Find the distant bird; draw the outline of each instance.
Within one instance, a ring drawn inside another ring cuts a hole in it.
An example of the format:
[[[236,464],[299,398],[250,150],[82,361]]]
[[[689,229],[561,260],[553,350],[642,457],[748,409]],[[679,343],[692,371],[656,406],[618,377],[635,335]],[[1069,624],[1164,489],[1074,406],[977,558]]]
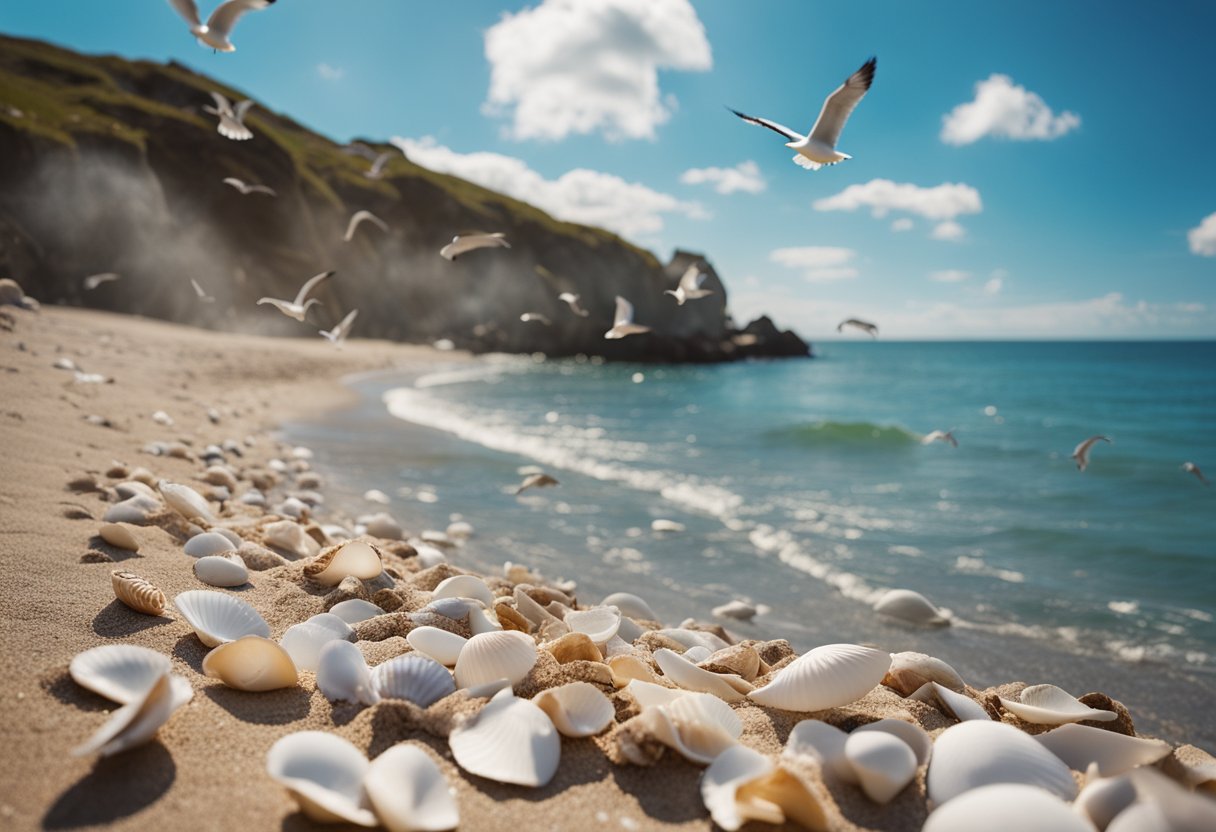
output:
[[[255,185],[247,184],[238,178],[232,177],[228,177],[223,180],[225,184],[229,185],[238,191],[243,195],[248,195],[252,193],[262,193],[273,197],[278,195],[273,189],[267,186],[258,184]]]
[[[632,303],[620,296],[616,296],[616,303],[613,327],[605,333],[604,338],[611,340],[620,339],[630,335],[641,334],[652,331],[650,327],[633,323],[634,309]]]
[[[451,242],[440,250],[440,256],[452,262],[458,257],[468,252],[481,248],[491,248],[496,247],[511,248],[503,233],[493,233],[471,232],[471,233],[455,236]]]
[[[218,117],[217,131],[226,138],[236,141],[244,141],[253,138],[253,133],[243,122],[246,113],[253,104],[252,100],[243,100],[234,106],[220,93],[211,90],[210,94],[216,103],[216,107],[202,106],[203,110]]]
[[[383,169],[386,164],[393,155],[391,152],[384,152],[375,157],[369,170],[365,171],[364,176],[373,180],[379,180],[383,175]]]
[[[288,301],[266,297],[259,299],[257,305],[268,304],[272,305],[285,315],[299,321],[304,322],[309,308],[314,304],[321,303],[317,299],[308,297],[311,291],[324,281],[334,275],[335,271],[328,271],[311,277],[301,288],[293,301]]]
[[[526,323],[530,322],[534,322],[542,324],[546,326],[551,326],[552,322],[548,317],[540,313],[529,313],[522,313],[519,320]]]
[[[344,242],[350,242],[353,238],[356,230],[359,225],[364,222],[370,222],[382,231],[387,233],[389,229],[388,225],[382,220],[367,210],[359,210],[352,215],[349,221],[344,237]]]
[[[674,296],[678,305],[682,306],[688,300],[698,299],[714,294],[713,290],[703,289],[701,287],[708,275],[701,268],[701,263],[694,263],[683,273],[676,290],[665,290],[664,294]]]
[[[201,286],[195,279],[191,278],[190,282],[199,300],[205,303],[211,303],[215,301],[214,297],[207,294]]]
[[[203,44],[218,51],[231,52],[235,51],[235,46],[230,42],[229,37],[237,21],[245,12],[261,10],[273,4],[276,0],[227,0],[215,8],[206,24],[202,23],[196,2],[192,0],[169,0],[170,4],[189,24],[191,33]]]
[[[845,320],[838,324],[836,332],[843,332],[844,327],[849,326],[855,328],[868,334],[873,338],[877,338],[878,326],[872,323],[863,320],[850,318]]]
[[[1199,466],[1192,462],[1187,461],[1181,466],[1183,471],[1193,474],[1199,481],[1205,485],[1209,485],[1209,482],[1204,475]]]
[[[517,495],[530,488],[550,487],[558,485],[559,481],[550,475],[543,473],[537,473],[526,477],[518,487],[514,493]]]
[[[340,349],[349,335],[353,323],[358,314],[358,309],[352,309],[341,321],[330,330],[320,330],[319,334],[324,337]]]
[[[928,445],[936,441],[939,441],[950,444],[957,449],[958,443],[952,433],[952,430],[948,431],[934,430],[922,438],[921,445]]]
[[[1075,460],[1078,470],[1082,472],[1086,470],[1089,462],[1089,456],[1092,448],[1099,440],[1108,443],[1113,441],[1103,435],[1095,435],[1078,444],[1071,455],[1071,458]]]
[[[558,299],[566,303],[574,314],[580,317],[586,317],[591,313],[579,304],[580,295],[568,292],[564,292],[558,295]]]
[[[818,118],[808,136],[804,136],[778,123],[766,119],[746,115],[736,110],[730,110],[744,121],[768,128],[789,139],[785,146],[798,151],[792,160],[801,167],[811,170],[816,170],[825,165],[832,165],[853,157],[836,150],[836,144],[846,121],[872,84],[876,66],[876,58],[871,58],[838,88],[826,98]]]
[[[84,290],[91,291],[103,284],[121,279],[121,275],[116,273],[99,273],[84,278],[83,283]]]

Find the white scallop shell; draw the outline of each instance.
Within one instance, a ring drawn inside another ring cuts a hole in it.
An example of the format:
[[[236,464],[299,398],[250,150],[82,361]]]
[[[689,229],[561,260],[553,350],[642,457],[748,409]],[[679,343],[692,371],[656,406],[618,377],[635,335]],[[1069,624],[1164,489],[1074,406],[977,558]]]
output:
[[[675,652],[664,647],[654,651],[653,657],[666,677],[683,689],[713,694],[728,702],[740,702],[753,686],[735,674],[717,674],[699,667]]]
[[[813,649],[782,669],[767,685],[749,693],[748,697],[759,704],[794,711],[819,711],[848,704],[859,699],[879,684],[891,663],[890,653],[852,644],[830,644]]]
[[[936,682],[928,682],[906,698],[933,704],[946,713],[961,721],[993,721],[987,711],[968,695],[956,692]]]
[[[395,657],[379,665],[372,672],[371,679],[372,689],[382,699],[405,699],[425,708],[456,691],[456,686],[451,673],[436,661],[421,655],[414,654]]]
[[[909,651],[892,654],[892,664],[881,683],[906,697],[931,680],[955,691],[962,692],[965,687],[964,680],[951,666],[941,660],[922,653]]]
[[[746,783],[759,779],[773,770],[775,766],[769,758],[743,745],[735,745],[727,749],[715,758],[702,776],[700,787],[703,801],[715,824],[728,832],[734,832],[750,820],[758,820],[770,823],[782,823],[785,816],[774,817],[772,813],[755,812],[755,804],[738,801],[738,790]]]
[[[619,592],[609,595],[600,603],[604,606],[616,606],[621,614],[630,618],[640,619],[648,621],[659,621],[658,617],[646,601],[636,595],[626,592]]]
[[[299,524],[292,520],[280,520],[266,525],[263,529],[263,539],[265,543],[276,547],[300,557],[309,557],[317,554],[319,550],[319,544],[309,536]]]
[[[464,646],[455,665],[455,677],[458,688],[469,688],[504,678],[512,685],[524,679],[537,661],[537,647],[530,637],[517,631],[498,631],[474,635]]]
[[[468,640],[457,634],[431,626],[422,626],[412,629],[406,636],[407,642],[417,651],[436,660],[441,664],[450,667],[455,666],[461,651]]]
[[[568,737],[588,737],[600,733],[614,720],[615,710],[610,700],[595,686],[587,682],[579,681],[544,690],[533,698],[533,702],[547,714],[560,732]]]
[[[244,691],[259,692],[274,690],[294,686],[298,680],[297,670],[290,656],[279,644],[268,638],[257,636],[246,636],[234,641],[219,645],[204,657],[202,668],[205,675],[219,679],[227,686]]]
[[[585,634],[597,645],[603,645],[616,635],[621,623],[621,614],[617,609],[610,607],[596,607],[588,610],[569,612],[563,620],[572,632],[579,632]]]
[[[878,730],[865,732],[857,731],[849,735],[844,748],[845,755],[852,766],[863,790],[870,799],[879,804],[886,804],[914,779],[918,765],[916,755],[908,744],[894,734]]]
[[[1057,725],[1085,720],[1112,721],[1118,718],[1116,712],[1091,708],[1085,705],[1066,691],[1054,685],[1042,684],[1025,688],[1021,693],[1018,702],[1001,697],[1000,702],[1004,708],[1026,722],[1037,724]]]
[[[354,644],[341,640],[332,640],[325,644],[320,651],[316,673],[316,686],[330,702],[345,701],[356,704],[375,705],[380,699],[372,684],[372,674],[362,653]]]
[[[928,796],[935,803],[940,805],[972,789],[999,783],[1018,783],[1042,788],[1065,800],[1071,800],[1076,792],[1076,785],[1068,768],[1058,758],[1029,736],[1010,725],[993,721],[972,720],[959,723],[946,729],[936,738],[933,756],[926,779]]]
[[[999,783],[974,789],[932,812],[923,827],[921,832],[1024,832],[1029,829],[1038,832],[1093,832],[1092,827],[1059,798],[1034,786],[1009,783]]]
[[[143,696],[124,705],[112,714],[109,720],[84,743],[72,750],[73,756],[84,756],[95,752],[108,756],[136,746],[152,738],[161,725],[168,721],[175,710],[190,701],[193,696],[193,690],[188,680],[175,674],[165,673],[156,679]]]
[[[380,822],[392,832],[439,832],[456,828],[459,822],[459,814],[453,791],[439,767],[426,752],[417,746],[406,743],[401,743],[387,750],[373,761],[363,781],[365,791]]]
[[[183,548],[184,553],[195,558],[218,555],[238,549],[227,536],[214,531],[194,535],[186,542]]]
[[[1071,768],[1083,772],[1092,762],[1097,764],[1099,774],[1104,777],[1117,775],[1141,765],[1153,763],[1170,753],[1172,746],[1162,740],[1132,737],[1093,727],[1073,724],[1066,724],[1035,737],[1038,742]]]
[[[270,628],[266,621],[247,603],[231,595],[207,590],[193,590],[177,594],[173,604],[194,630],[200,641],[211,648],[247,635],[254,635],[270,638]]]
[[[455,597],[473,598],[491,607],[494,603],[494,596],[487,584],[481,579],[473,575],[454,575],[440,582],[432,592],[432,599]]]
[[[106,543],[119,548],[135,552],[139,549],[139,542],[129,528],[118,523],[104,523],[99,530],[99,535]]]
[[[1137,800],[1137,789],[1131,778],[1126,775],[1108,778],[1096,777],[1096,766],[1094,766],[1095,777],[1087,782],[1073,802],[1073,809],[1092,823],[1099,830],[1105,830],[1113,819]]]
[[[721,753],[735,744],[742,732],[742,723],[729,705],[711,694],[688,692],[675,692],[675,697],[665,704],[645,707],[637,718],[654,738],[677,751],[688,760],[704,765],[710,763]],[[646,684],[634,681],[628,688],[633,692],[634,687]]]
[[[384,568],[378,551],[368,543],[358,540],[340,542],[335,546],[320,553],[315,560],[304,568],[305,575],[326,586],[336,586],[346,577],[353,576],[362,580],[369,580],[378,577]]]
[[[198,579],[212,586],[221,587],[233,587],[240,586],[248,582],[248,571],[242,559],[235,555],[229,556],[211,555],[202,557],[195,561],[193,569]]]
[[[715,652],[730,645],[712,632],[682,628],[666,628],[656,631],[661,635],[671,639],[687,648],[702,645]]]
[[[337,616],[347,623],[352,624],[385,614],[385,610],[375,604],[368,601],[356,598],[352,598],[336,604],[327,611],[332,614]]]
[[[354,634],[352,628],[339,617],[330,613],[321,613],[289,628],[278,641],[291,657],[297,668],[316,672],[319,663],[321,650],[328,643],[335,640],[347,640]]]
[[[500,782],[534,787],[546,785],[556,773],[560,759],[561,742],[559,733],[546,713],[531,702],[514,697],[508,689],[499,693],[475,716],[453,729],[449,736],[449,744],[457,764],[470,773]]]
[[[270,776],[289,790],[306,816],[321,823],[349,822],[366,827],[375,827],[379,821],[370,809],[362,785],[370,767],[362,752],[346,740],[333,734],[319,731],[304,731],[287,735],[274,743],[267,755],[267,769]]]
[[[950,623],[947,616],[924,596],[914,591],[905,589],[893,589],[884,594],[874,605],[875,612],[918,626],[942,626]]]
[[[933,743],[932,739],[925,730],[916,724],[897,719],[888,718],[878,720],[855,729],[853,733],[868,731],[880,731],[892,734],[907,744],[915,754],[917,766],[922,766],[927,764],[932,753]]]
[[[844,751],[849,735],[838,728],[820,720],[809,719],[798,722],[791,731],[782,755],[794,758],[808,758],[837,779],[846,783],[857,783],[857,775],[846,756]]]
[[[188,520],[200,519],[208,524],[214,523],[215,519],[205,498],[196,491],[188,486],[161,480],[157,486],[160,493],[168,506]]]
[[[69,665],[69,674],[77,684],[121,704],[128,704],[142,698],[159,678],[170,672],[171,666],[169,658],[160,653],[145,647],[127,644],[109,644],[93,648],[76,655]]]

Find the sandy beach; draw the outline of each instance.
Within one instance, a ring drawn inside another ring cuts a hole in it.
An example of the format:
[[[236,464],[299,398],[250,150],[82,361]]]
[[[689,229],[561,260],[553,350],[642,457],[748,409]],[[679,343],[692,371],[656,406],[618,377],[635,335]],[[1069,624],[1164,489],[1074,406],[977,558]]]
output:
[[[704,769],[621,728],[639,709],[595,661],[559,662],[542,647],[537,664],[515,690],[522,698],[570,681],[592,681],[610,698],[617,714],[608,729],[592,739],[562,739],[559,771],[549,784],[532,790],[469,775],[455,764],[446,737],[453,725],[484,707],[485,700],[456,693],[425,709],[394,700],[368,707],[328,701],[305,670],[297,686],[259,694],[235,690],[201,673],[206,649],[171,604],[162,617],[139,614],[115,600],[110,574],[117,567],[137,572],[172,597],[203,586],[182,549],[188,529],[167,511],[134,529],[139,552],[114,548],[96,536],[117,484],[144,467],[155,478],[186,484],[204,492],[202,448],[232,439],[241,452],[227,455],[242,492],[277,459],[292,460],[292,449],[275,442],[272,431],[284,421],[322,412],[345,401],[344,374],[427,365],[441,355],[428,348],[371,341],[349,341],[341,351],[320,339],[275,339],[225,334],[99,312],[48,307],[39,313],[12,309],[0,335],[0,440],[6,452],[0,494],[0,668],[9,715],[1,735],[8,752],[0,766],[0,818],[7,829],[315,829],[266,770],[266,753],[277,740],[299,730],[327,731],[347,739],[371,758],[405,740],[424,749],[455,788],[462,829],[711,829],[698,786]],[[195,692],[149,743],[111,757],[71,757],[69,752],[101,727],[115,704],[78,686],[67,674],[68,662],[83,650],[112,642],[145,646],[166,655]],[[463,572],[459,546],[446,549],[447,562],[424,570],[404,541],[381,540],[390,595],[362,593],[396,609],[356,626],[357,645],[372,666],[410,651],[406,613],[423,605],[439,580]],[[867,799],[857,787],[826,779],[818,767],[795,761],[790,767],[822,801],[828,829],[919,830],[927,815],[924,769],[886,806]],[[251,564],[250,582],[232,591],[264,615],[274,636],[332,605],[334,589],[311,584],[302,574],[303,561],[275,556]],[[934,706],[879,685],[855,702],[813,715],[847,731],[881,718],[900,718],[936,735],[956,721]],[[795,724],[810,715],[761,706],[745,699],[732,705],[743,725],[742,744],[775,758]],[[263,544],[264,510],[229,500],[218,521],[252,543]],[[759,655],[762,664],[751,680],[759,688],[796,657],[781,640],[730,648]],[[1008,686],[967,693],[993,716],[1033,734],[1042,731],[996,709],[993,696],[1017,696],[1016,669]],[[296,461],[267,495],[268,506],[302,488],[307,466]],[[634,641],[634,652],[651,666],[655,649],[684,647],[655,632]],[[1108,702],[1120,719],[1095,725],[1126,733],[1132,724],[1122,706]],[[1210,758],[1185,746],[1157,765]],[[497,596],[510,596],[514,585],[500,576],[486,576]],[[154,442],[177,443],[172,455],[153,455],[144,449]],[[353,518],[329,518],[322,502],[314,511],[320,522],[350,523]],[[625,759],[640,747],[654,764],[640,766]],[[453,506],[477,528],[477,506]],[[308,482],[308,489],[324,494],[324,482]],[[527,566],[526,552],[510,556]],[[600,599],[578,598],[580,608]]]

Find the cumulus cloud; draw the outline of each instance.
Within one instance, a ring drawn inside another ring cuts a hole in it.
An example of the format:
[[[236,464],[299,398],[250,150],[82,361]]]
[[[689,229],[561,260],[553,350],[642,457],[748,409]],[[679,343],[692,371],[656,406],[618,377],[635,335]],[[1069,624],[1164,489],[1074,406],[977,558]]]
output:
[[[1190,249],[1192,253],[1202,256],[1216,256],[1216,212],[1205,217],[1197,227],[1189,230],[1187,235]]]
[[[327,81],[336,81],[341,79],[344,75],[344,71],[341,67],[337,67],[323,62],[316,65],[316,71],[321,78]]]
[[[395,137],[392,141],[410,160],[433,170],[454,175],[535,205],[562,220],[603,227],[630,238],[657,233],[664,228],[664,215],[675,214],[701,220],[709,216],[698,203],[683,201],[635,182],[629,182],[615,175],[587,169],[573,169],[554,179],[547,179],[518,158],[490,152],[460,153],[437,143],[431,136],[418,139]]]
[[[936,224],[930,235],[934,239],[948,241],[958,241],[965,237],[966,231],[960,224],[952,220],[949,220]]]
[[[860,272],[850,264],[856,256],[856,252],[852,249],[840,247],[813,247],[790,247],[777,249],[771,252],[769,257],[770,261],[789,268],[801,270],[806,281],[812,283],[825,283],[856,278]]]
[[[949,283],[956,283],[968,280],[971,276],[971,273],[963,270],[953,269],[934,271],[929,275],[929,279],[936,282]]]
[[[755,161],[747,160],[731,168],[712,167],[686,170],[679,179],[684,184],[694,185],[711,183],[718,194],[729,194],[739,191],[750,193],[759,193],[765,190],[766,183]]]
[[[893,211],[912,214],[934,221],[951,220],[961,215],[982,212],[982,200],[977,189],[962,183],[945,183],[931,187],[923,187],[908,183],[899,183],[886,179],[875,179],[865,183],[852,185],[837,194],[816,200],[812,205],[816,211],[854,211],[860,208],[869,208],[874,217],[881,218]]]
[[[1053,140],[1080,126],[1081,118],[1068,110],[1056,115],[1040,96],[1013,82],[1010,77],[1002,74],[993,74],[987,79],[976,83],[974,100],[959,105],[943,117],[941,140],[949,144],[962,145],[973,143],[986,136],[1018,140]]]
[[[893,221],[891,225],[891,230],[895,232],[904,232],[912,230],[914,226],[914,222],[910,218],[902,217]]]
[[[1009,273],[1004,269],[997,269],[992,272],[982,288],[985,295],[997,295],[1002,291],[1005,279]]]
[[[492,72],[484,110],[491,115],[511,117],[508,134],[517,139],[557,140],[571,134],[601,133],[610,140],[654,138],[656,127],[668,120],[675,105],[674,97],[660,93],[658,70],[708,71],[712,66],[712,52],[703,26],[689,0],[546,0],[514,14],[507,13],[485,33],[485,54]]]

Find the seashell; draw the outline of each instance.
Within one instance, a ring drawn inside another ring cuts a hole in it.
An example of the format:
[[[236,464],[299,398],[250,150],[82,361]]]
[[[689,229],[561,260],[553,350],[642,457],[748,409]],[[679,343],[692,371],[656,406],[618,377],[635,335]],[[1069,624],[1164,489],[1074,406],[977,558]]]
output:
[[[527,593],[525,585],[517,585],[514,590],[513,595],[517,611],[538,628],[551,622],[560,621],[559,619],[538,603]]]
[[[238,486],[238,482],[234,474],[227,467],[220,465],[212,465],[205,469],[200,478],[201,480],[211,485],[225,487],[234,492]]]
[[[144,697],[158,679],[170,672],[171,666],[170,660],[162,654],[148,648],[127,644],[109,644],[93,648],[76,655],[69,664],[69,675],[79,685],[98,694],[121,704],[129,704]]]
[[[266,506],[266,499],[264,494],[258,488],[251,488],[239,496],[239,502],[246,505],[250,505],[262,507]]]
[[[377,666],[372,672],[371,678],[372,690],[382,699],[405,699],[425,708],[456,691],[456,686],[451,673],[440,664],[432,659],[416,654],[395,657]]]
[[[864,732],[856,731],[849,735],[844,747],[844,753],[855,772],[860,785],[868,797],[876,803],[886,804],[914,779],[918,765],[916,755],[910,746],[894,734],[881,730]]]
[[[1091,763],[1096,763],[1099,775],[1105,777],[1117,775],[1136,767],[1153,763],[1169,754],[1172,749],[1170,744],[1161,740],[1133,737],[1093,727],[1073,724],[1067,724],[1034,737],[1040,744],[1070,767],[1079,771],[1086,770]]]
[[[461,651],[468,640],[461,636],[436,627],[428,626],[421,626],[413,629],[406,635],[406,640],[416,651],[436,660],[442,665],[452,667],[456,664]]]
[[[464,598],[446,598],[432,600],[417,613],[434,613],[455,620],[466,619],[472,611],[484,608],[480,601]]]
[[[135,611],[156,616],[163,614],[167,602],[163,592],[145,579],[135,573],[124,570],[114,570],[111,574],[113,590],[119,600]]]
[[[452,547],[454,543],[445,532],[437,530],[424,530],[419,534],[420,539],[424,542],[443,547]]]
[[[622,640],[627,646],[630,645],[645,632],[641,626],[636,623],[630,618],[622,616],[620,622],[617,633],[616,638]]]
[[[248,571],[242,559],[234,553],[228,556],[213,555],[199,558],[194,564],[193,568],[196,575],[203,582],[215,587],[233,587],[240,586],[248,582]]]
[[[475,635],[463,646],[455,666],[455,677],[458,688],[467,688],[506,678],[512,686],[524,679],[537,661],[537,647],[530,637],[515,631],[498,631]]]
[[[309,537],[299,524],[291,520],[280,520],[266,525],[263,529],[263,536],[264,542],[300,557],[310,557],[316,555],[320,548],[316,541]]]
[[[364,580],[374,579],[380,575],[383,569],[380,553],[374,546],[362,541],[355,540],[342,542],[321,552],[316,559],[304,567],[304,574],[323,585],[336,587],[345,577],[352,576]]]
[[[675,750],[690,761],[705,765],[731,746],[735,745],[742,732],[742,724],[732,709],[721,700],[709,694],[688,692],[673,692],[675,697],[665,704],[645,706],[637,719],[652,737]],[[648,696],[663,695],[654,692],[638,697],[634,687],[646,684],[634,681],[628,688],[641,703]]]
[[[291,657],[297,668],[316,672],[322,648],[328,643],[335,640],[348,640],[354,632],[350,626],[337,616],[330,613],[321,613],[291,627],[284,633],[279,642]]]
[[[647,602],[638,596],[627,592],[617,592],[608,596],[601,602],[601,606],[615,606],[623,616],[650,621],[658,621],[659,619]]]
[[[917,767],[927,764],[932,753],[933,741],[926,731],[918,725],[898,719],[886,718],[858,727],[853,733],[869,731],[879,731],[891,734],[906,743],[914,751]]]
[[[632,681],[637,680],[648,683],[655,683],[659,680],[649,665],[634,655],[620,655],[609,657],[606,661],[611,673],[614,686],[620,688],[628,686]]]
[[[202,668],[206,676],[219,679],[228,687],[251,692],[262,692],[294,686],[298,680],[296,667],[288,653],[277,643],[270,639],[259,636],[247,636],[220,645],[208,653],[203,659]]]
[[[146,497],[136,495],[113,505],[107,509],[103,516],[103,521],[110,523],[128,523],[136,525],[145,525],[148,521],[150,516],[160,511],[161,507],[159,501]]]
[[[500,692],[511,688],[508,679],[499,679],[480,685],[465,689],[465,694],[469,699],[484,698],[491,698]]]
[[[456,521],[448,525],[446,532],[449,537],[458,540],[464,540],[470,538],[473,534],[473,526],[467,522],[463,521]]]
[[[562,665],[574,661],[584,661],[603,662],[603,656],[589,636],[580,632],[572,632],[544,645],[545,649]]]
[[[118,523],[104,523],[99,530],[99,536],[107,543],[121,549],[137,552],[139,548],[139,542],[129,528]]]
[[[683,690],[641,680],[636,680],[627,686],[627,691],[634,699],[642,711],[652,707],[658,707],[667,705],[689,693]]]
[[[734,673],[752,683],[762,671],[768,673],[768,668],[762,661],[758,652],[753,645],[739,644],[716,652],[697,662],[704,669],[719,673]],[[691,650],[684,653],[685,658],[692,660]]]
[[[666,628],[656,631],[661,635],[673,640],[687,648],[701,645],[713,651],[724,649],[730,645],[712,632],[682,628]]]
[[[380,822],[391,832],[439,832],[456,828],[459,823],[459,814],[453,791],[444,775],[429,755],[416,745],[401,743],[387,750],[372,762],[363,782],[367,796]]]
[[[216,647],[221,644],[233,641],[248,635],[254,635],[269,638],[271,629],[264,619],[247,603],[231,595],[207,590],[192,590],[176,595],[173,604],[194,630],[200,641],[208,647]]]
[[[226,538],[232,543],[234,547],[239,548],[244,542],[242,538],[235,532],[231,529],[217,526],[212,531]]]
[[[752,685],[736,675],[730,674],[717,674],[704,670],[675,652],[664,647],[654,651],[653,657],[666,677],[683,689],[713,694],[728,702],[741,701],[746,693],[753,689]]]
[[[352,598],[336,604],[327,611],[349,624],[354,624],[384,614],[384,610],[375,604],[368,601],[356,598]]]
[[[1000,697],[1001,706],[1027,723],[1057,725],[1085,720],[1091,720],[1104,722],[1116,720],[1118,715],[1113,711],[1090,708],[1062,689],[1054,685],[1043,684],[1027,687],[1022,690],[1018,702]]]
[[[516,630],[526,634],[530,633],[532,624],[518,612],[509,603],[502,601],[494,604],[494,613],[502,628]]]
[[[372,683],[372,674],[362,653],[353,643],[340,640],[333,640],[326,643],[320,651],[316,673],[316,686],[329,701],[345,701],[357,704],[375,705],[380,698]]]
[[[376,538],[395,540],[401,540],[404,536],[402,528],[389,514],[383,512],[358,518],[358,524],[365,527],[365,533]]]
[[[945,713],[961,721],[992,721],[987,711],[968,695],[956,692],[936,682],[928,682],[906,698],[933,704]]]
[[[311,819],[323,823],[349,822],[366,827],[375,827],[379,822],[368,806],[363,784],[370,767],[362,752],[348,741],[333,734],[317,731],[304,731],[290,734],[276,741],[267,754],[267,769],[270,777],[286,787],[299,804],[302,812]]]
[[[193,696],[193,690],[189,682],[183,677],[167,672],[157,677],[141,696],[125,704],[111,715],[110,719],[84,743],[71,751],[72,755],[79,757],[97,752],[105,757],[136,746],[152,738],[161,725],[168,721],[174,711],[189,701]]]
[[[759,704],[794,711],[819,711],[848,704],[859,699],[879,684],[891,663],[890,653],[852,644],[832,644],[815,648],[787,665],[766,685],[749,693],[748,697]]]
[[[505,630],[495,614],[493,615],[483,607],[479,606],[470,610],[468,614],[468,623],[472,635],[478,635],[483,633],[498,632]]]
[[[749,623],[759,612],[758,607],[737,599],[716,607],[711,610],[712,615],[716,617],[724,617]]]
[[[308,519],[309,513],[309,506],[301,500],[294,497],[290,497],[273,507],[273,513],[281,516],[290,518],[297,521],[302,521]]]
[[[1209,832],[1216,827],[1216,805],[1210,797],[1187,791],[1154,768],[1141,766],[1125,775],[1135,784],[1139,801],[1118,814],[1108,827],[1106,832],[1157,832],[1164,829],[1173,832]]]
[[[362,495],[364,500],[381,504],[386,505],[391,502],[391,498],[384,492],[378,489],[369,489]]]
[[[752,819],[774,824],[784,823],[784,816],[779,809],[773,811],[768,807],[738,800],[738,791],[744,784],[760,779],[775,769],[775,765],[765,756],[745,746],[738,745],[728,748],[716,758],[701,777],[701,793],[704,804],[715,824],[728,832],[733,832]]]
[[[188,539],[182,550],[191,557],[199,558],[218,555],[236,550],[240,544],[234,545],[230,539],[217,531],[196,534]]]
[[[1092,778],[1087,776],[1088,781],[1077,796],[1073,803],[1073,810],[1093,823],[1098,830],[1105,830],[1112,820],[1137,800],[1137,789],[1131,778],[1125,775],[1108,778],[1097,777],[1097,766],[1091,766]]]
[[[782,756],[796,758],[808,758],[837,779],[846,783],[858,783],[857,774],[845,754],[845,745],[849,737],[847,733],[834,726],[819,720],[808,719],[798,722],[791,731]]]
[[[1052,753],[1020,730],[1004,723],[974,720],[961,722],[946,729],[936,737],[932,761],[929,766],[926,782],[928,796],[934,803],[941,805],[967,791],[998,783],[1016,783],[1041,788],[1065,800],[1071,800],[1076,792],[1076,785],[1067,767]]]
[[[201,520],[209,525],[214,523],[215,519],[206,500],[196,491],[188,486],[162,480],[156,485],[167,505],[187,520]]]
[[[910,624],[929,627],[950,625],[949,618],[923,595],[914,591],[905,589],[892,589],[883,595],[874,605],[874,611]]]
[[[919,652],[902,652],[893,654],[891,666],[882,680],[882,684],[894,690],[902,696],[907,697],[928,682],[936,682],[956,692],[964,692],[965,684],[961,677],[953,668],[943,661]]]
[[[430,568],[439,564],[447,562],[447,559],[443,552],[435,547],[419,543],[414,546],[417,559],[421,568],[426,569]]]
[[[621,621],[621,615],[617,609],[609,607],[597,607],[590,610],[570,612],[562,619],[572,632],[585,633],[595,644],[600,645],[607,643],[617,632]]]
[[[708,648],[702,645],[698,645],[687,649],[682,655],[685,659],[694,663],[699,663],[710,657],[713,653]]]
[[[999,783],[974,789],[932,812],[922,828],[922,832],[1017,832],[1032,830],[1036,832],[1093,832],[1092,827],[1059,798],[1034,786],[1012,783]]]
[[[559,732],[568,737],[588,737],[600,733],[614,720],[615,709],[611,702],[598,688],[587,682],[578,681],[545,690],[533,698],[533,703],[547,714]]]
[[[559,734],[549,717],[533,703],[516,697],[507,689],[494,696],[478,714],[453,729],[449,736],[449,744],[457,765],[470,773],[496,781],[532,787],[543,786],[551,780],[558,768],[561,746]]]
[[[117,483],[114,487],[115,491],[122,500],[126,500],[138,496],[142,496],[148,498],[154,505],[159,506],[160,501],[156,491],[144,482],[132,480]]]

